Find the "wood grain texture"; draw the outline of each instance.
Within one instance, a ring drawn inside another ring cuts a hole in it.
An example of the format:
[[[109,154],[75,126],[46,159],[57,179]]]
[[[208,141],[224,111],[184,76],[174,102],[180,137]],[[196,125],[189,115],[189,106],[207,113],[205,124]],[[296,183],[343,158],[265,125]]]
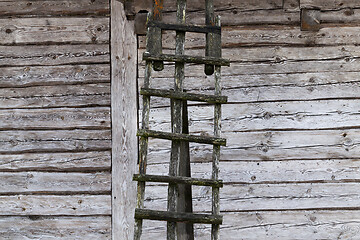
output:
[[[347,1],[341,0],[332,0],[328,1],[324,0],[300,0],[300,7],[303,8],[312,8],[317,7],[323,10],[334,10],[348,8],[356,8],[360,7],[360,3],[358,1],[354,0],[345,0]]]
[[[101,151],[99,152],[57,153],[33,153],[21,154],[9,155],[11,154],[0,155],[0,171],[57,171],[81,171],[110,170],[111,166],[111,155],[109,151]]]
[[[111,215],[111,195],[70,195],[66,196],[46,195],[13,195],[11,196],[0,196],[0,215],[5,216],[34,216],[32,215],[39,216],[84,216],[88,215],[92,216],[97,215]]]
[[[17,129],[17,130],[36,129],[89,129],[93,128],[104,129],[109,129],[111,125],[110,116],[110,107],[99,107],[97,108],[82,108],[78,109],[68,108],[25,110],[20,109],[0,111],[0,130]]]
[[[78,65],[83,64],[109,63],[109,48],[108,44],[90,44],[86,45],[67,45],[23,46],[0,46],[0,67],[11,66],[37,66],[74,64]]]
[[[64,0],[56,1],[58,0],[25,1],[22,0],[18,1],[0,0],[0,17],[14,16],[18,16],[25,17],[23,16],[33,17],[55,15],[67,16],[78,15],[102,15],[109,14],[109,2],[106,0],[98,0],[94,1],[88,0]]]
[[[11,217],[0,217],[0,233],[3,239],[10,240],[18,240],[26,238],[33,239],[38,239],[46,237],[48,239],[60,239],[58,238],[76,240],[81,236],[87,239],[111,239],[111,216],[100,216],[68,217],[34,216],[13,216]]]
[[[54,85],[69,85],[78,84],[99,83],[103,83],[105,82],[110,83],[110,68],[109,64],[96,64],[92,65],[76,65],[54,66],[35,66],[13,67],[7,67],[1,68],[0,75],[0,88],[15,87],[43,86]]]
[[[137,125],[137,109],[136,100],[137,96],[136,81],[137,42],[134,30],[134,23],[127,21],[123,8],[123,4],[116,0],[111,0],[111,20],[112,26],[111,33],[111,58],[112,70],[111,74],[112,82],[111,88],[112,94],[111,102],[112,106],[112,184],[112,235],[114,240],[132,239],[134,235],[134,213],[136,201],[136,183],[132,181],[132,177],[135,172],[137,158],[137,139],[136,135]]]
[[[108,193],[111,189],[111,176],[109,172],[83,173],[74,173],[34,172],[2,172],[0,175],[1,182],[0,189],[0,194],[31,193],[70,193],[74,194],[79,193]]]
[[[78,43],[109,43],[109,19],[104,17],[105,18],[14,18],[0,19],[0,45],[29,44],[42,44],[69,43],[73,44]]]
[[[40,130],[36,131],[2,131],[0,135],[0,154],[15,153],[55,152],[67,152],[103,150],[109,150],[111,147],[111,131],[107,130]]]
[[[359,220],[359,211],[330,211],[322,210],[320,211],[286,211],[264,212],[234,213],[226,213],[224,216],[224,222],[220,231],[222,239],[238,240],[240,235],[242,240],[255,240],[260,239],[269,240],[273,239],[286,240],[290,239],[295,240],[301,240],[308,239],[309,237],[317,239],[331,239],[334,237],[343,240],[356,240],[358,236]],[[144,231],[147,235],[148,239],[152,240],[160,239],[165,233],[166,228],[161,223],[156,224],[147,222]],[[210,234],[210,230],[209,226],[201,225],[196,225],[196,239],[209,239]]]

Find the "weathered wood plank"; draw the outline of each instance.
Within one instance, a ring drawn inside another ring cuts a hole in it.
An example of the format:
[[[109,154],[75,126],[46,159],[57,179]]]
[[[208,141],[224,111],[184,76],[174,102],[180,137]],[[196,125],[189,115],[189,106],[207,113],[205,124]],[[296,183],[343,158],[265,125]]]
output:
[[[356,239],[360,225],[359,211],[329,211],[324,210],[320,211],[285,211],[263,212],[237,213],[224,213],[224,223],[220,232],[222,239],[238,240],[240,235],[242,240],[256,240],[260,239],[269,240],[275,239],[284,240],[293,239],[293,240],[316,239]],[[150,222],[145,222],[144,231],[149,240],[163,239],[166,233],[166,228],[160,223]],[[196,239],[209,239],[211,227],[202,225],[196,225]]]
[[[76,84],[102,83],[106,82],[110,83],[110,68],[109,64],[96,64],[92,65],[77,65],[55,66],[41,66],[9,67],[1,68],[0,75],[0,88],[13,87],[21,87],[36,86],[53,85]]]
[[[338,159],[330,160],[325,159],[323,160],[302,160],[280,161],[224,161],[220,162],[220,168],[221,170],[219,178],[223,180],[225,184],[264,183],[262,184],[283,183],[294,183],[339,182],[353,182],[359,180],[359,173],[360,169],[358,165],[360,160],[356,159]],[[210,159],[206,162],[192,162],[191,166],[192,172],[192,176],[195,177],[210,179],[211,166]],[[149,164],[148,169],[149,174],[166,175],[168,166],[167,162],[159,164]]]
[[[90,152],[68,153],[34,153],[11,155],[0,155],[0,171],[5,171],[71,171],[110,170],[111,166],[111,155],[109,151],[102,151],[100,152]]]
[[[214,8],[218,10],[222,10],[235,8],[245,10],[256,10],[267,9],[282,8],[282,0],[263,1],[261,0],[246,0],[242,1],[232,0],[228,0],[226,1],[215,1],[214,4]],[[189,12],[201,10],[205,9],[205,6],[204,1],[192,1],[187,4],[187,9]],[[176,0],[169,0],[165,2],[164,3],[164,12],[172,11],[176,11]]]
[[[0,0],[0,17],[11,16],[50,16],[59,15],[63,16],[82,15],[104,15],[109,14],[109,1],[105,0],[98,0],[94,1],[88,0],[59,0],[50,0],[40,1],[32,0],[28,1],[18,0],[14,1],[4,0]]]
[[[74,173],[36,172],[1,172],[0,175],[1,182],[0,187],[0,194],[10,194],[33,193],[70,193],[74,194],[79,193],[109,193],[111,189],[111,174],[108,172],[84,173]]]
[[[39,217],[28,216],[19,216],[17,217],[0,217],[0,233],[3,239],[10,239],[14,240],[27,239],[40,239],[46,237],[48,239],[65,239],[74,240],[79,239],[80,236],[85,239],[111,239],[111,216],[81,217],[47,217],[43,216]]]
[[[11,153],[40,152],[53,152],[76,151],[84,151],[109,150],[111,146],[111,132],[108,130],[62,130],[54,131],[49,130],[45,131],[2,131],[0,135],[0,153],[3,154]]]
[[[91,44],[87,45],[68,45],[24,46],[0,46],[0,67],[11,66],[28,66],[26,65],[36,66],[70,64],[89,64],[109,62],[109,48],[108,44]]]
[[[97,84],[71,85],[42,86],[19,88],[0,88],[0,109],[41,108],[49,108],[53,107],[58,108],[63,107],[110,106],[110,83],[99,83]],[[14,110],[18,115],[27,111]],[[53,111],[54,115],[59,109],[57,110],[37,110],[40,111]],[[92,109],[87,108],[90,112],[94,112],[97,108]],[[104,112],[104,108],[98,108],[99,112]],[[10,111],[12,110],[1,111],[6,115],[6,111]],[[29,114],[32,111],[36,110],[28,110]],[[70,110],[63,109],[66,111],[72,111]],[[41,116],[36,117],[40,118]]]
[[[64,196],[54,195],[16,195],[14,196],[0,196],[0,215],[4,216],[9,215],[26,215],[56,216],[58,215],[62,216],[67,215],[75,216],[98,215],[110,215],[111,211],[111,195],[73,195],[69,196],[65,195]]]
[[[221,210],[226,212],[239,211],[263,211],[286,210],[298,210],[329,209],[359,209],[358,202],[360,198],[359,191],[360,187],[358,183],[311,183],[297,184],[287,183],[285,184],[261,184],[239,185],[226,185],[221,189],[220,200]],[[146,190],[145,208],[151,209],[164,210],[167,200],[166,196],[167,192],[167,186],[148,186]],[[193,203],[194,211],[201,212],[211,212],[211,187],[193,188]]]
[[[270,46],[274,45],[291,46],[302,45],[307,46],[328,45],[332,45],[332,46],[341,44],[346,45],[352,45],[360,42],[359,28],[355,26],[323,25],[319,31],[315,32],[302,32],[298,26],[261,25],[256,27],[248,26],[224,27],[222,34],[222,39],[223,47],[248,46]],[[187,48],[200,48],[205,46],[205,39],[194,33],[187,33],[186,44]],[[163,47],[169,49],[174,49],[174,34],[171,32],[165,32],[163,35]],[[139,37],[139,45],[141,49],[145,47],[145,37]]]
[[[138,144],[136,135],[137,125],[137,92],[136,85],[137,67],[136,63],[137,59],[137,41],[134,29],[134,23],[127,21],[124,11],[123,4],[116,0],[111,0],[111,22],[112,26],[111,33],[111,62],[112,68],[111,77],[112,81],[111,90],[112,94],[111,98],[112,128],[112,218],[112,240],[133,239],[134,233],[134,214],[136,202],[136,182],[132,181],[132,177],[135,172],[136,164],[138,157]]]
[[[309,159],[313,160],[318,159],[351,159],[360,157],[359,139],[360,133],[358,129],[345,129],[343,130],[322,130],[300,131],[274,131],[252,132],[227,132],[223,131],[223,137],[227,138],[227,147],[223,147],[221,158],[223,161],[234,160],[290,160]],[[149,147],[149,162],[164,162],[168,160],[170,150],[168,143],[163,140],[151,139]],[[190,149],[193,161],[198,161],[203,162],[211,159],[212,149],[203,145],[193,144]]]
[[[277,102],[234,104],[227,104],[223,105],[222,126],[224,131],[228,132],[235,131],[263,131],[280,129],[283,130],[309,130],[347,128],[357,127],[359,121],[360,111],[357,110],[360,100],[324,100],[322,101],[315,101],[303,102],[299,101],[289,102]],[[195,132],[202,131],[211,134],[213,126],[213,118],[214,106],[189,106],[189,121],[191,125],[190,132]],[[153,108],[151,111],[150,125],[152,130],[160,130],[165,131],[170,129],[171,120],[167,113],[170,111],[170,107],[165,107],[161,108]]]
[[[345,0],[347,1],[341,0],[300,0],[300,7],[303,8],[312,8],[316,7],[321,9],[322,10],[332,10],[348,8],[358,8],[360,7],[360,3],[358,1],[354,0]]]
[[[109,43],[109,19],[104,17],[105,18],[12,18],[0,19],[0,45],[28,44],[73,43]]]
[[[76,108],[78,109],[70,108],[42,109],[28,110],[27,109],[5,110],[0,111],[0,130],[17,129],[19,130],[34,129],[85,129],[97,128],[108,129],[111,127],[110,114],[110,107],[97,107],[95,108]]]

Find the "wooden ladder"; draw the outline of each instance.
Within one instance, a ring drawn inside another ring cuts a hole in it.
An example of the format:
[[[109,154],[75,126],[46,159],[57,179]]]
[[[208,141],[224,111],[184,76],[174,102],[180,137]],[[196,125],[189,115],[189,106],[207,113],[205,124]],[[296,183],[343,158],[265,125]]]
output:
[[[219,239],[219,227],[222,222],[222,217],[220,213],[220,205],[219,188],[223,186],[222,180],[218,180],[219,170],[220,146],[226,146],[226,139],[220,138],[221,124],[221,104],[227,103],[227,96],[221,96],[221,66],[230,66],[230,61],[221,58],[221,33],[220,18],[214,16],[213,0],[206,0],[206,25],[202,26],[187,25],[185,21],[186,7],[186,0],[177,0],[177,24],[170,24],[162,22],[163,0],[154,0],[153,12],[148,16],[147,28],[148,26],[146,52],[142,55],[146,63],[144,86],[139,93],[143,96],[142,128],[137,131],[140,138],[139,165],[139,174],[134,175],[134,180],[138,182],[137,205],[135,212],[135,229],[134,240],[140,240],[142,231],[142,224],[144,219],[150,220],[167,221],[167,240],[176,240],[177,223],[182,222],[208,224],[212,224],[211,239],[215,240]],[[179,167],[182,157],[187,154],[182,146],[184,142],[192,142],[213,145],[212,168],[212,179],[205,179],[193,178],[179,175]],[[208,137],[192,135],[183,132],[183,126],[187,121],[183,123],[184,107],[187,107],[186,101],[196,101],[214,104],[214,137]],[[212,186],[212,214],[197,214],[186,212],[177,212],[178,190],[178,184],[205,186]],[[148,144],[148,137],[171,140],[172,141],[169,171],[169,176],[146,175]],[[210,75],[214,74],[215,82],[215,95],[208,95],[183,92],[183,83],[185,76],[184,70],[185,63],[205,64],[205,74]],[[149,130],[150,99],[151,96],[171,98],[171,119],[172,133]],[[159,182],[168,183],[168,202],[167,211],[160,211],[144,209],[145,182]],[[175,62],[174,90],[150,89],[151,70],[162,71],[164,67],[164,62]],[[206,34],[206,57],[197,57],[184,55],[185,32],[194,32]],[[176,31],[176,46],[175,55],[162,54],[162,30],[171,30]]]

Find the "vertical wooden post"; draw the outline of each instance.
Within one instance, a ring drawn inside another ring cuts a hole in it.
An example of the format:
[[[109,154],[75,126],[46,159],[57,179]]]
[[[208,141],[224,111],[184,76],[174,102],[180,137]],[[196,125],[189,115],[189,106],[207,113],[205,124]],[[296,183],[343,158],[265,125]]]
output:
[[[212,180],[219,180],[219,173],[220,151],[220,145],[214,145],[213,150],[213,165]],[[215,104],[214,111],[214,137],[220,137],[221,131],[221,104]],[[212,213],[218,215],[220,214],[220,202],[219,187],[212,187],[212,202],[213,204],[212,209]],[[215,95],[220,96],[222,91],[221,84],[221,66],[215,66]],[[219,240],[219,235],[220,225],[216,224],[212,224],[212,240]],[[217,52],[217,57],[221,57],[221,40],[221,36],[214,38],[216,46],[220,49]],[[216,17],[216,25],[221,27],[220,17]]]
[[[136,74],[137,42],[133,22],[129,22],[126,18],[123,5],[122,3],[116,0],[111,0],[111,100],[112,122],[112,239],[117,240],[132,239],[134,228],[134,213],[136,194],[136,184],[131,180],[135,172],[137,157],[137,139],[136,135],[137,125],[137,113],[136,98],[137,94],[136,87]]]
[[[179,165],[181,154],[181,142],[177,140],[173,140],[172,143],[171,160],[170,158],[169,175],[172,176],[178,176],[179,172]],[[182,100],[173,100],[172,103],[173,103],[171,115],[172,117],[172,133],[182,133]],[[183,92],[183,81],[185,77],[185,64],[177,62],[175,64],[175,73],[174,90],[179,92]],[[178,190],[176,184],[169,184],[168,193],[168,211],[175,212],[177,207],[177,200]],[[175,55],[184,55],[185,51],[185,32],[176,31],[176,44]],[[177,23],[185,24],[186,10],[186,0],[177,0]],[[176,222],[168,222],[167,227],[167,240],[174,240],[176,237]]]

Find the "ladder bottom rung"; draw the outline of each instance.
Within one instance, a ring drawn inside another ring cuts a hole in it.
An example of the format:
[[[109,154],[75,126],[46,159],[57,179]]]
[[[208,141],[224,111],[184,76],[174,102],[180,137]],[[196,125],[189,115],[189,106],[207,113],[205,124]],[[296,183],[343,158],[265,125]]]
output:
[[[174,133],[170,133],[158,131],[142,129],[140,131],[139,129],[137,135],[141,137],[150,137],[164,139],[171,140],[175,140],[192,142],[215,145],[226,146],[226,139],[222,138],[210,137],[191,135],[187,134]]]
[[[171,90],[154,89],[150,88],[142,88],[140,92],[140,94],[149,96],[153,96],[169,98],[184,100],[197,101],[211,103],[216,103],[220,104],[227,103],[227,97],[225,96],[208,95],[202,94],[187,93],[183,92],[178,92]]]
[[[144,219],[161,221],[174,222],[186,222],[191,223],[214,224],[222,224],[223,219],[221,215],[201,214],[187,213],[173,212],[163,211],[159,211],[144,209],[135,209],[135,218],[138,219]]]
[[[167,176],[153,175],[135,174],[133,178],[133,180],[143,182],[161,182],[179,184],[186,184],[191,185],[206,186],[219,187],[223,187],[223,183],[222,180],[203,179],[179,176]]]

